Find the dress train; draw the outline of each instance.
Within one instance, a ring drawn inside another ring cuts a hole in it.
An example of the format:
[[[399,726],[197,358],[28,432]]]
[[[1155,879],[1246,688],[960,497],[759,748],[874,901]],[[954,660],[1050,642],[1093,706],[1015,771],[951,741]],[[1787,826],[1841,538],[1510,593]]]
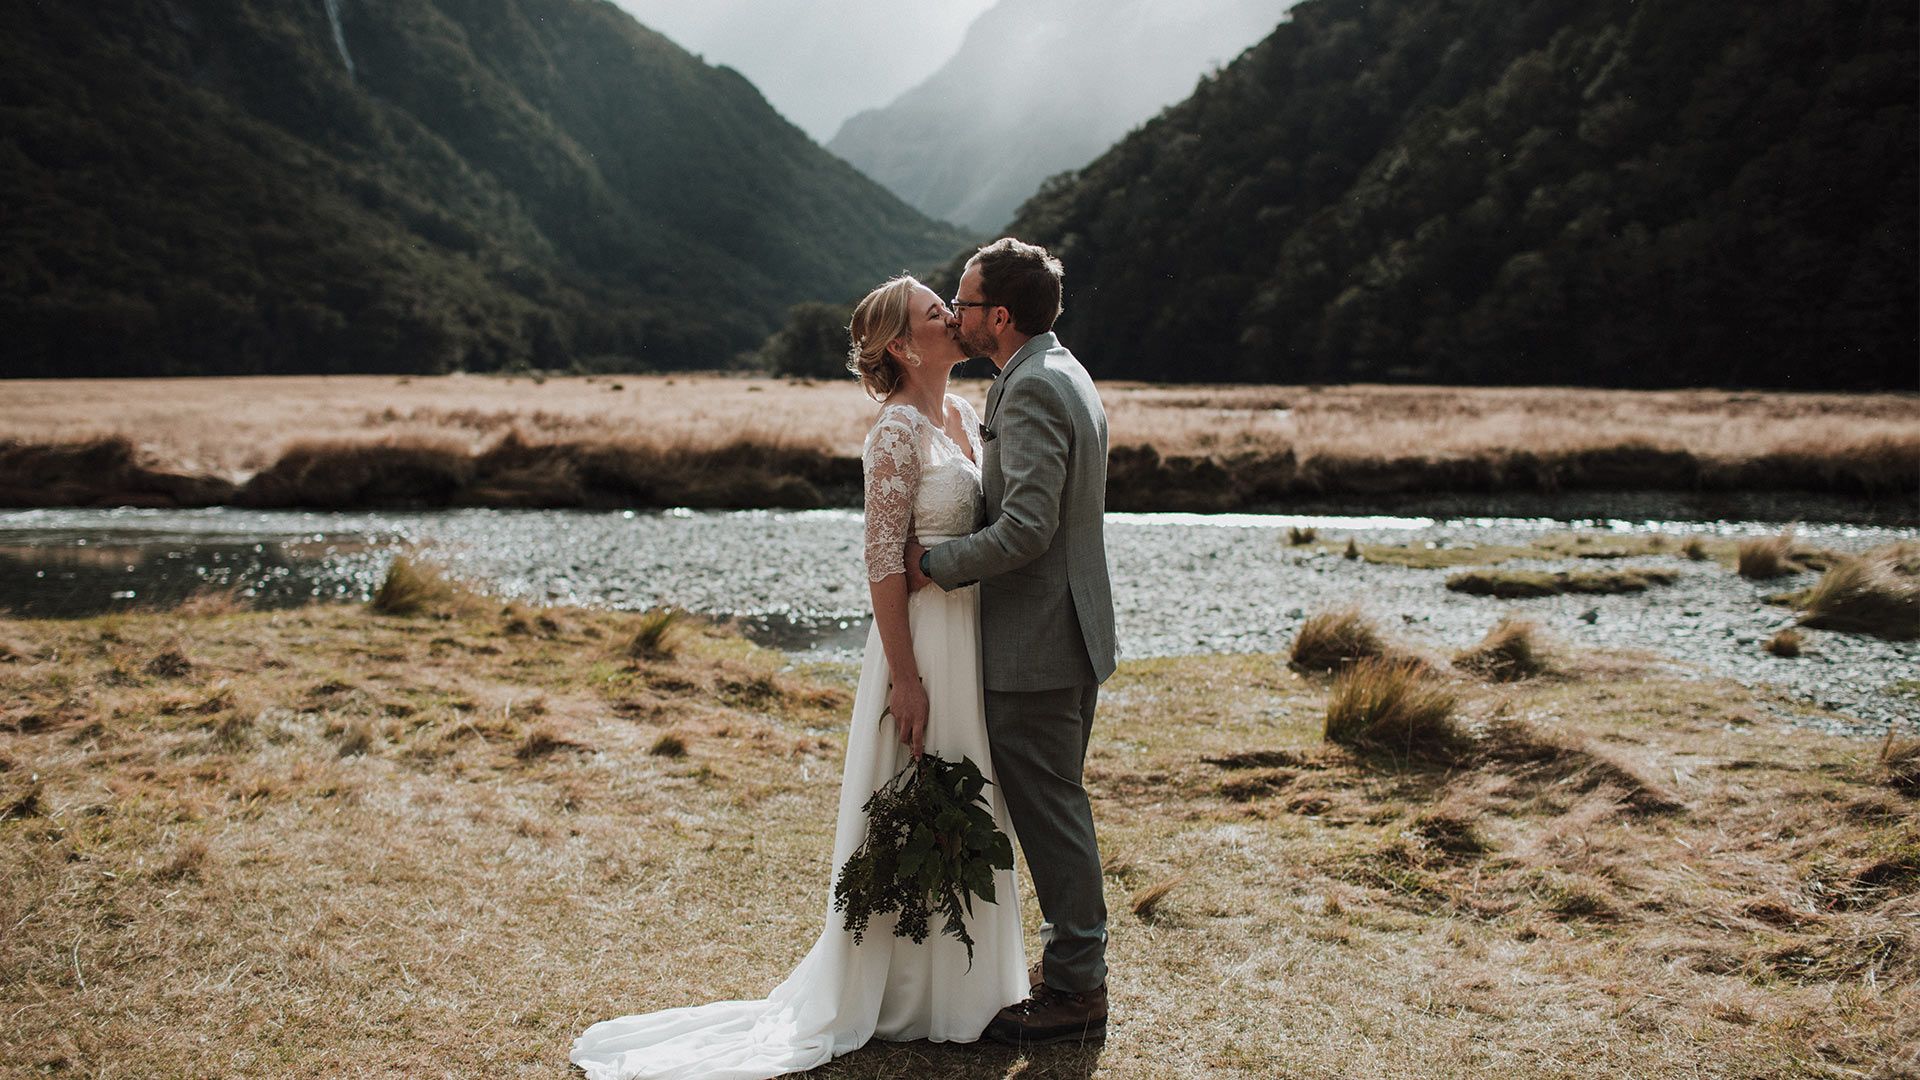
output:
[[[999,1009],[1026,996],[1028,992],[1019,896],[1013,871],[995,871],[996,903],[975,902],[968,929],[976,944],[970,970],[965,946],[939,931],[939,917],[922,945],[893,936],[894,916],[874,917],[857,947],[832,906],[828,882],[824,929],[798,968],[763,1000],[720,1002],[601,1021],[578,1037],[569,1058],[592,1080],[757,1080],[816,1067],[872,1039],[973,1042]],[[970,757],[992,781],[979,659],[977,586],[946,593],[931,587],[914,594],[908,604],[914,652],[930,701],[926,750],[949,760]],[[833,874],[857,849],[867,833],[862,804],[911,760],[889,717],[883,719],[889,685],[888,668],[876,628],[870,630],[850,724],[832,860]],[[1012,837],[1003,799],[996,785],[985,790],[998,827]]]

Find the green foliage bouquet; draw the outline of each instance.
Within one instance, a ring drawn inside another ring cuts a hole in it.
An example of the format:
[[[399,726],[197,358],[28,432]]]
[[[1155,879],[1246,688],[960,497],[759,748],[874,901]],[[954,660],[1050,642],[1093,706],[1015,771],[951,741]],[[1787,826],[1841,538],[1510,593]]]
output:
[[[974,943],[964,926],[975,896],[988,903],[996,902],[993,871],[1013,868],[1012,843],[997,827],[983,793],[988,782],[970,757],[953,763],[926,753],[875,791],[861,808],[868,818],[868,833],[860,848],[842,865],[834,891],[834,909],[845,911],[845,927],[859,944],[872,916],[897,912],[894,934],[921,944],[927,938],[932,913],[945,915],[942,931],[965,944],[970,967]]]

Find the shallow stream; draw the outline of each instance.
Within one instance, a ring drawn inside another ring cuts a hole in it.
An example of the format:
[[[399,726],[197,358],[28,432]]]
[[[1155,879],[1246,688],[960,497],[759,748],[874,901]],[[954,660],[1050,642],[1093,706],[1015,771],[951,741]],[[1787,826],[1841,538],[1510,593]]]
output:
[[[844,510],[712,512],[455,511],[406,513],[212,511],[44,510],[0,513],[0,605],[21,617],[69,616],[142,606],[166,606],[204,588],[230,589],[262,607],[367,598],[397,552],[419,548],[490,592],[532,602],[637,609],[667,605],[739,619],[749,635],[805,661],[855,658],[867,632],[860,514]],[[1793,660],[1770,656],[1758,644],[1793,617],[1763,597],[1810,583],[1811,575],[1756,584],[1716,564],[1657,554],[1607,565],[1655,565],[1679,573],[1677,583],[1638,594],[1507,600],[1459,595],[1443,588],[1449,571],[1372,564],[1289,542],[1289,528],[1313,528],[1322,541],[1438,547],[1524,543],[1548,533],[1574,531],[1739,537],[1777,534],[1778,522],[1536,517],[1113,514],[1108,522],[1121,650],[1125,657],[1284,650],[1308,612],[1357,602],[1404,641],[1445,655],[1474,642],[1505,613],[1521,613],[1570,646],[1649,650],[1685,670],[1780,688],[1800,720],[1870,735],[1920,716],[1920,644],[1809,630],[1806,655]],[[1912,528],[1801,521],[1795,533],[1806,544],[1849,552],[1920,535]],[[1569,559],[1508,564],[1541,569],[1593,568]]]

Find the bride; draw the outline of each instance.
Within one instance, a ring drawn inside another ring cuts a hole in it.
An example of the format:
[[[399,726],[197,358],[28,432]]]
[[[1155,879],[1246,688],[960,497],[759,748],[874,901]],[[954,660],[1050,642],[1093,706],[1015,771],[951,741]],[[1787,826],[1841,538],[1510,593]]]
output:
[[[904,275],[874,289],[853,311],[849,367],[884,406],[865,443],[865,558],[874,614],[849,727],[832,862],[835,874],[861,844],[866,832],[864,801],[924,749],[952,762],[968,756],[993,780],[983,709],[977,588],[908,590],[903,551],[910,536],[929,544],[971,533],[981,506],[979,421],[966,399],[946,392],[951,369],[966,358],[950,330],[951,312],[931,289]],[[975,943],[972,963],[958,940],[935,932],[921,945],[893,935],[893,916],[875,917],[857,946],[828,901],[822,934],[792,974],[763,1000],[723,1002],[611,1019],[593,1025],[576,1040],[569,1057],[592,1080],[711,1077],[754,1080],[816,1067],[877,1037],[888,1040],[974,1041],[998,1011],[1029,993],[1018,898],[1012,870],[995,873],[996,903],[975,903],[967,928]],[[985,790],[998,828],[1013,836],[999,787]]]

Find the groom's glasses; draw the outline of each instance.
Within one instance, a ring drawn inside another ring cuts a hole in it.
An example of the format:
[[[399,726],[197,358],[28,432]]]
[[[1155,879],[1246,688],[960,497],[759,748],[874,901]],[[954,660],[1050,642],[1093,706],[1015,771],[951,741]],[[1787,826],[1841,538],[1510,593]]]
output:
[[[974,307],[985,308],[1002,306],[983,301],[965,301],[956,297],[948,301],[948,306],[957,316],[966,308]]]

